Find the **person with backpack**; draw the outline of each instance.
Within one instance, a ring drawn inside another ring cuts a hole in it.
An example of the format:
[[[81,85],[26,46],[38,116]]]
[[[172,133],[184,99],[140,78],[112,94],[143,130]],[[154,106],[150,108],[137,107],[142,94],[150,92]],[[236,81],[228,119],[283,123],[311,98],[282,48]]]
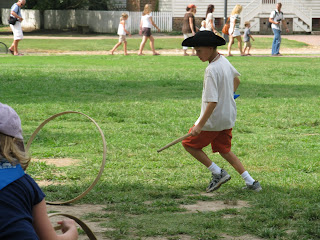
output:
[[[269,18],[269,23],[271,23],[271,27],[274,34],[274,37],[272,45],[272,56],[281,56],[280,52],[281,36],[282,29],[282,25],[286,28],[286,32],[289,32],[289,30],[286,22],[282,12],[281,11],[282,4],[281,3],[277,3],[276,10],[272,11]]]
[[[10,27],[12,31],[14,36],[14,40],[12,44],[9,48],[10,53],[16,56],[20,56],[24,54],[18,52],[18,48],[19,40],[20,42],[23,38],[23,33],[21,25],[21,23],[23,20],[21,13],[21,7],[22,7],[26,4],[26,0],[19,0],[18,2],[13,4],[11,8],[10,17],[12,17],[16,20],[15,23],[10,23]]]

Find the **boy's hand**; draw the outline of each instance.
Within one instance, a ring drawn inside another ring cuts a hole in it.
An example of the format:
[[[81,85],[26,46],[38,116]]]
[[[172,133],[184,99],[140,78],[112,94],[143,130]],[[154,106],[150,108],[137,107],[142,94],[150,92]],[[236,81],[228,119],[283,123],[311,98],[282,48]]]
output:
[[[201,132],[202,127],[198,126],[200,125],[196,125],[192,128],[191,132],[192,136],[196,136],[200,134]]]

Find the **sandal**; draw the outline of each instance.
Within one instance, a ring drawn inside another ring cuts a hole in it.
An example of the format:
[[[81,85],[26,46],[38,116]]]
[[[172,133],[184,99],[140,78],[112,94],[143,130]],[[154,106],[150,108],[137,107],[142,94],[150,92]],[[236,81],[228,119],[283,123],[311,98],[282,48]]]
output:
[[[9,48],[8,50],[9,50],[12,55],[14,55],[14,51]]]

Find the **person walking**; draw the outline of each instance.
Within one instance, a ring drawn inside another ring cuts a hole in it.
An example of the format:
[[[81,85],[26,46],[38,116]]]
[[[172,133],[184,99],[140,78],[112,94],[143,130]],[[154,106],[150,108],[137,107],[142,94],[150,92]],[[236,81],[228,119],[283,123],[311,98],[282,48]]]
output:
[[[280,51],[281,39],[282,25],[285,27],[287,34],[289,31],[287,24],[283,15],[283,12],[281,12],[282,4],[283,3],[277,3],[276,8],[275,10],[271,12],[269,19],[270,24],[271,22],[271,26],[274,36],[274,37],[272,45],[272,50],[271,52],[272,56],[281,56]]]
[[[160,55],[159,53],[155,51],[154,43],[154,39],[151,32],[151,27],[154,26],[160,33],[160,30],[157,25],[153,22],[151,11],[151,6],[150,4],[146,4],[141,18],[140,25],[140,29],[139,34],[142,35],[143,35],[142,42],[141,42],[139,50],[138,55],[145,55],[141,52],[143,52],[144,47],[147,40],[150,39],[150,46],[153,53],[153,55]]]
[[[199,29],[197,28],[195,24],[195,20],[196,6],[193,4],[189,4],[186,9],[187,12],[185,14],[183,19],[182,30],[183,35],[184,39],[195,35],[195,34]],[[187,54],[188,47],[184,46],[183,45],[184,56],[189,56],[188,52]],[[192,48],[192,56],[195,56],[194,48]]]
[[[229,37],[228,52],[228,56],[233,56],[231,53],[231,48],[234,42],[234,39],[237,39],[238,43],[238,46],[241,56],[245,56],[244,55],[242,51],[242,42],[240,30],[240,14],[242,10],[242,6],[238,4],[237,3],[231,13],[230,20]]]
[[[24,19],[22,18],[21,11],[21,7],[22,7],[26,4],[26,0],[19,0],[18,2],[13,4],[11,8],[10,16],[16,18],[17,20],[14,25],[10,23],[10,27],[13,33],[14,39],[12,44],[9,48],[10,53],[16,56],[22,56],[23,54],[18,52],[18,46],[19,42],[23,39],[23,33],[22,29],[21,24]]]
[[[250,52],[251,46],[251,42],[250,40],[251,38],[253,42],[254,40],[254,39],[251,34],[250,27],[251,25],[249,21],[246,21],[244,25],[245,26],[244,35],[244,46],[243,53],[247,55],[245,56],[251,56]],[[248,50],[247,52],[246,54],[246,50]]]
[[[123,12],[120,18],[120,22],[118,27],[118,31],[117,33],[119,36],[119,40],[117,44],[115,45],[111,51],[112,56],[113,55],[115,50],[122,44],[122,41],[124,44],[124,55],[128,55],[127,50],[127,44],[126,35],[127,33],[130,37],[131,36],[130,32],[127,31],[125,25],[125,23],[128,18],[128,14]]]
[[[213,31],[215,33],[217,32],[215,28],[215,18],[213,16],[214,9],[214,5],[210,4],[209,6],[208,4],[206,15],[206,30],[211,31]]]
[[[226,44],[224,39],[210,31],[200,31],[193,37],[188,38],[183,41],[182,45],[195,47],[197,55],[202,62],[208,62],[209,65],[206,67],[203,85],[201,111],[199,118],[190,129],[191,136],[181,142],[187,152],[188,152],[197,160],[202,164],[207,167],[212,174],[212,178],[206,190],[208,193],[219,189],[221,185],[229,181],[231,177],[226,170],[222,169],[210,159],[202,149],[210,144],[213,152],[218,152],[241,176],[244,180],[246,185],[244,188],[255,191],[261,191],[262,187],[258,181],[254,180],[246,170],[239,159],[231,150],[232,129],[235,125],[237,109],[234,99],[234,93],[240,84],[239,73],[224,56],[220,55],[217,50],[217,46],[221,46]]]

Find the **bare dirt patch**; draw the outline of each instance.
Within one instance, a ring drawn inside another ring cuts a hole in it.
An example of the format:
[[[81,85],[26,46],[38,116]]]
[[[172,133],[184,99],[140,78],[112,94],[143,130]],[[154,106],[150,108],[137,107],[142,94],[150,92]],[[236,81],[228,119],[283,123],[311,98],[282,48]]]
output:
[[[262,239],[255,236],[249,235],[245,235],[236,237],[225,234],[222,235],[222,236],[224,240],[262,240]]]
[[[57,167],[63,167],[74,166],[79,165],[79,164],[81,160],[68,158],[63,158],[55,159],[50,158],[46,159],[32,159],[32,161],[39,162],[44,162],[49,165],[55,165]]]
[[[33,159],[30,161],[39,162],[43,162],[47,164],[48,165],[53,165],[57,167],[64,167],[75,166],[79,165],[79,164],[81,160],[69,158],[61,158],[57,159],[49,158],[47,159]],[[41,187],[43,187],[51,185],[59,185],[63,183],[56,183],[52,181],[44,180],[37,180],[38,185]]]
[[[72,215],[80,219],[88,225],[95,235],[99,240],[107,240],[108,238],[104,236],[104,232],[109,231],[115,231],[115,229],[104,227],[100,224],[108,221],[108,219],[100,217],[103,212],[104,205],[79,204],[79,205],[58,206],[54,205],[47,205],[47,211],[50,213],[63,213]],[[191,213],[195,212],[212,211],[216,211],[224,209],[237,208],[247,207],[250,205],[245,201],[240,201],[236,200],[234,201],[199,201],[195,204],[187,205],[181,205],[181,207],[185,208]],[[184,234],[173,236],[163,236],[140,238],[146,240],[165,240],[172,239],[187,240],[191,240],[193,237]],[[222,238],[228,240],[262,240],[259,238],[251,235],[235,236],[231,236],[223,233]],[[64,218],[63,216],[56,216],[49,219],[54,226],[58,225],[56,223]],[[85,217],[89,214],[97,214],[97,218],[89,217],[94,220],[86,220]],[[79,240],[88,240],[88,237],[84,234],[79,235]]]
[[[193,213],[209,211],[217,211],[225,209],[236,209],[245,207],[249,207],[249,204],[245,201],[199,201],[195,204],[189,205],[181,205],[180,207],[187,209],[189,212]]]
[[[153,237],[141,238],[144,240],[164,240],[173,239],[186,240],[190,240],[192,239],[191,236],[186,235],[182,235],[181,233],[181,235],[166,237]]]

